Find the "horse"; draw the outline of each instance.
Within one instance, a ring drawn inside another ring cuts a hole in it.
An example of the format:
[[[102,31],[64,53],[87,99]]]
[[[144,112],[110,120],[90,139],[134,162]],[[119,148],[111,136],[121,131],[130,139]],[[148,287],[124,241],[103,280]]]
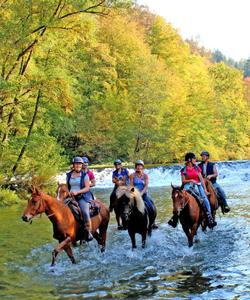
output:
[[[173,212],[175,214],[178,216],[183,229],[187,237],[189,247],[193,247],[193,240],[202,221],[202,214],[200,206],[195,198],[181,187],[171,185],[172,187]]]
[[[55,266],[56,257],[63,249],[67,254],[72,263],[76,263],[71,246],[71,244],[75,244],[79,240],[83,240],[85,233],[80,223],[75,218],[69,207],[64,202],[62,198],[64,196],[63,192],[59,200],[42,192],[37,188],[33,186],[32,191],[32,195],[23,213],[22,219],[26,222],[31,222],[34,217],[39,214],[45,213],[53,224],[53,237],[60,242],[59,243],[52,253],[52,261],[51,266]],[[108,225],[110,217],[108,208],[105,204],[98,200],[93,200],[100,206],[100,210],[99,214],[91,218],[92,226],[92,233],[99,245],[101,252],[105,251],[106,235]],[[67,185],[61,185],[60,190],[66,191]]]
[[[216,212],[217,208],[218,210],[219,204],[218,206],[218,201],[215,189],[214,188],[211,181],[206,178],[204,178],[204,182],[207,190],[209,194],[208,197],[210,203],[211,209],[211,213],[214,220],[215,220]]]
[[[133,187],[127,186],[119,186],[116,191],[117,200],[122,203],[123,209],[122,217],[126,222],[128,230],[132,245],[132,249],[134,249],[138,246],[136,246],[135,234],[137,233],[141,235],[142,239],[142,248],[145,248],[146,244],[146,239],[147,235],[151,236],[152,230],[152,226],[154,223],[156,216],[156,208],[154,207],[152,211],[148,211],[141,196],[140,191]]]

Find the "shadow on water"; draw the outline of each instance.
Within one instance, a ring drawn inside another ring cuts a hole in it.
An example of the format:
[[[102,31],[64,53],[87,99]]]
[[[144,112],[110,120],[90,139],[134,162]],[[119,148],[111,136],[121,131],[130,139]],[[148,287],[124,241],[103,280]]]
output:
[[[107,250],[104,254],[100,254],[95,241],[73,249],[78,263],[73,266],[64,253],[60,254],[56,268],[50,268],[51,252],[56,243],[52,238],[52,228],[45,216],[34,221],[31,227],[20,220],[22,208],[0,210],[0,239],[1,243],[0,254],[0,299],[7,299],[250,299],[250,272],[249,243],[250,239],[249,188],[245,181],[241,181],[238,190],[233,186],[227,191],[232,212],[228,215],[218,217],[218,225],[215,229],[204,234],[199,232],[199,242],[191,249],[187,247],[187,240],[180,226],[175,229],[168,226],[166,222],[171,215],[172,205],[170,198],[170,189],[166,187],[152,187],[150,193],[158,208],[158,214],[157,221],[160,226],[158,230],[154,231],[152,238],[148,239],[146,249],[142,251],[140,237],[137,236],[138,249],[132,252],[130,241],[127,232],[117,231],[113,213],[108,232]],[[100,189],[95,191],[97,196],[107,201],[111,189]]]

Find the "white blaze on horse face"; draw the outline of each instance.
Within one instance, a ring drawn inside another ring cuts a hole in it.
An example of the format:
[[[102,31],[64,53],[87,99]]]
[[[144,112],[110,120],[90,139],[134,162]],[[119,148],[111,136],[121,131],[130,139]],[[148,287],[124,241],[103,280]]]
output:
[[[58,188],[57,196],[57,200],[60,201],[60,193],[61,187]]]

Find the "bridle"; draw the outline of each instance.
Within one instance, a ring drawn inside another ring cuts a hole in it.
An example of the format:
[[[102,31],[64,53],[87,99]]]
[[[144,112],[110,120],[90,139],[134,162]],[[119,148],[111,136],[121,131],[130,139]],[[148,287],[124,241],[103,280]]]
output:
[[[185,195],[181,195],[179,194],[183,192],[177,189],[173,192],[174,203],[175,202],[177,197],[179,198],[180,196],[183,200],[185,200],[180,203],[182,204],[180,212],[184,209],[189,202],[190,200],[191,199],[184,196]],[[178,197],[177,195],[178,193]]]

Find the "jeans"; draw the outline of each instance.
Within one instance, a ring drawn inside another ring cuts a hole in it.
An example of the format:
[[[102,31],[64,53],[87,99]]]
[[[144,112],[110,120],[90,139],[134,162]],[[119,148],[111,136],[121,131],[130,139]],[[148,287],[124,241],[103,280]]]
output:
[[[148,213],[153,215],[155,212],[155,206],[153,202],[147,195],[147,193],[144,193],[142,196],[144,202],[147,209]]]
[[[195,187],[194,188],[199,194],[204,202],[205,205],[208,212],[211,214],[211,208],[210,203],[204,190],[203,186],[200,184],[188,183],[184,185],[184,187],[187,191],[190,187],[191,188]]]
[[[216,181],[214,184],[213,182],[213,187],[215,188],[216,192],[216,193],[218,197],[221,201],[224,206],[227,206],[226,196],[224,191],[221,187]]]
[[[90,203],[86,202],[87,201],[81,198],[78,202],[79,206],[80,207],[83,218],[83,221],[86,222],[90,220],[89,204]]]

